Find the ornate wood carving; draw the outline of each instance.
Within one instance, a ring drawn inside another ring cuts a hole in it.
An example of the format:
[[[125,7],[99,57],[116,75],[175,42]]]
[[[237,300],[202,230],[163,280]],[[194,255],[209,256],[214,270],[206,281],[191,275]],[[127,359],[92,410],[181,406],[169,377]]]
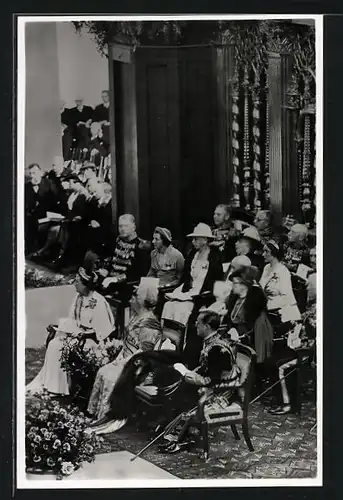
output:
[[[270,129],[269,120],[270,112],[268,96],[269,89],[268,86],[268,75],[266,75],[266,84],[264,89],[266,96],[266,122],[265,127],[266,125],[265,134],[265,158],[264,181],[264,190],[265,208],[269,206],[270,200],[270,152],[269,148],[270,140]]]
[[[261,163],[260,159],[261,155],[260,132],[260,95],[261,91],[260,82],[260,68],[258,67],[255,75],[254,84],[252,90],[253,110],[252,114],[253,120],[253,174],[254,178],[253,183],[254,192],[254,196],[253,203],[255,212],[256,211],[262,208],[261,199],[261,181],[260,177],[261,173]]]
[[[249,108],[249,70],[247,66],[245,66],[244,71],[244,78],[243,82],[244,92],[244,129],[243,152],[243,179],[244,207],[246,210],[250,211],[251,207],[250,202],[250,178],[251,174],[250,169],[250,132],[249,127],[250,123]]]
[[[239,193],[240,189],[239,166],[240,168],[239,153],[240,148],[239,145],[239,134],[240,130],[239,125],[239,104],[238,73],[236,69],[233,81],[231,85],[232,105],[232,154],[233,176],[233,184],[232,207],[240,207],[240,195]]]

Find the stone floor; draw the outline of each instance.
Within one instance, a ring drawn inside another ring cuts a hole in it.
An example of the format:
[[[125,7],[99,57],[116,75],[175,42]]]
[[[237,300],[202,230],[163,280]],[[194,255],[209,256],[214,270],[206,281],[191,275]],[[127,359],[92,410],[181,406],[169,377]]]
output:
[[[175,476],[155,465],[143,459],[138,458],[133,461],[134,455],[126,451],[117,451],[104,454],[98,454],[94,463],[86,463],[71,475],[64,478],[64,481],[99,480],[105,481],[108,480],[156,480],[175,479]],[[28,481],[56,481],[55,475],[49,474],[27,474]]]
[[[316,421],[315,393],[313,384],[308,381],[304,386],[304,399],[302,415],[274,416],[270,415],[263,404],[259,402],[252,405],[249,420],[250,430],[255,451],[249,452],[243,439],[239,441],[235,441],[230,429],[225,427],[217,429],[210,436],[211,450],[210,458],[206,463],[201,457],[201,450],[197,447],[189,452],[184,452],[176,456],[164,455],[159,452],[158,446],[154,445],[143,454],[142,458],[179,478],[186,479],[213,478],[282,478],[312,478],[316,476],[316,431],[311,431]],[[147,422],[140,422],[140,428],[137,428],[136,422],[132,422],[115,434],[104,436],[112,451],[125,450],[132,453],[136,453],[147,444],[152,437],[151,430]],[[41,348],[27,348],[26,353],[26,378],[29,383],[42,366],[45,349]],[[309,377],[314,374],[309,370]]]

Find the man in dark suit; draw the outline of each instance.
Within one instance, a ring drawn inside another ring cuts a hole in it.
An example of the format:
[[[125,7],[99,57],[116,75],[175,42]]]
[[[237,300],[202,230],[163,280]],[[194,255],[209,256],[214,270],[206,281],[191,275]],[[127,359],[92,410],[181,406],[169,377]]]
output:
[[[45,218],[47,211],[54,211],[55,198],[50,181],[44,174],[40,166],[34,163],[28,167],[29,182],[25,183],[25,253],[29,254],[35,251],[45,239],[49,224],[44,223],[40,224],[38,220]]]
[[[93,108],[89,106],[83,105],[84,99],[79,96],[75,101],[76,106],[71,109],[71,121],[73,129],[73,134],[75,141],[75,148],[80,149],[87,148],[87,144],[89,132],[89,128],[93,120],[94,112]]]
[[[46,177],[50,180],[51,184],[51,188],[55,198],[54,207],[54,212],[62,214],[65,214],[67,209],[67,196],[66,191],[62,185],[62,181],[63,182],[66,175],[65,170],[63,157],[59,156],[55,156],[53,162],[52,166],[52,170],[48,173]]]
[[[70,160],[72,156],[73,142],[73,136],[74,132],[73,127],[73,114],[72,110],[66,107],[66,103],[62,101],[61,106],[61,116],[62,138],[62,142],[63,158],[65,161]]]
[[[87,243],[88,249],[103,258],[109,255],[114,238],[114,230],[112,220],[111,191],[111,186],[106,183],[96,183],[94,186],[94,195],[90,202],[90,204],[88,234]]]
[[[109,144],[109,124],[110,126],[109,117],[109,113],[110,99],[108,90],[103,90],[101,93],[101,97],[103,102],[95,107],[93,120],[100,123],[101,127],[102,125],[103,138],[106,143]]]
[[[60,269],[71,263],[80,263],[83,257],[85,251],[87,226],[89,222],[88,215],[89,214],[87,201],[82,184],[78,176],[74,174],[71,174],[64,179],[69,182],[70,190],[70,194],[67,203],[67,210],[65,220],[62,222],[59,234],[59,240],[60,252],[53,264],[56,269]]]

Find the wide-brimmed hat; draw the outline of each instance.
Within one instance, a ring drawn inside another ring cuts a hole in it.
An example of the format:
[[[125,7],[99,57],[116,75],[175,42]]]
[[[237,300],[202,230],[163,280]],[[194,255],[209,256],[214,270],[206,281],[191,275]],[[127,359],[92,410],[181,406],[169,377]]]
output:
[[[74,173],[69,173],[65,175],[64,175],[62,179],[64,181],[72,181],[70,180],[77,182],[81,182],[80,178]]]
[[[231,274],[229,278],[231,282],[235,278],[239,278],[243,284],[244,284],[249,287],[253,286],[256,280],[258,273],[257,267],[251,266],[250,267],[246,267],[243,269],[238,270]]]
[[[187,237],[203,237],[207,238],[212,239],[214,238],[211,228],[207,224],[203,223],[200,223],[194,228],[193,233],[188,234]]]
[[[261,238],[257,230],[254,226],[249,226],[248,228],[244,229],[244,230],[240,236],[239,239],[247,239],[252,241],[256,243],[260,243],[261,242]]]
[[[90,169],[94,170],[96,169],[96,165],[94,163],[90,162],[88,162],[84,163],[80,168],[80,172],[81,170]]]
[[[157,226],[154,231],[154,232],[159,234],[165,238],[165,239],[171,243],[172,239],[172,237],[171,233],[169,229]]]

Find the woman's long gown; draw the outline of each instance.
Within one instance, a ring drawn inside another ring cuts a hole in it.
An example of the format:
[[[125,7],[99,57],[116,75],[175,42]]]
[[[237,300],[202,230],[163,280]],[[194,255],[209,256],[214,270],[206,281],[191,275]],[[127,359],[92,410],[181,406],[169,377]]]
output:
[[[123,348],[116,359],[112,362],[104,366],[98,371],[88,405],[88,412],[100,419],[106,415],[110,408],[110,397],[114,387],[122,372],[125,365],[130,358],[141,350],[145,342],[150,345],[152,349],[159,346],[162,337],[160,324],[154,315],[152,311],[145,311],[141,314],[137,315],[132,318],[127,327]]]

